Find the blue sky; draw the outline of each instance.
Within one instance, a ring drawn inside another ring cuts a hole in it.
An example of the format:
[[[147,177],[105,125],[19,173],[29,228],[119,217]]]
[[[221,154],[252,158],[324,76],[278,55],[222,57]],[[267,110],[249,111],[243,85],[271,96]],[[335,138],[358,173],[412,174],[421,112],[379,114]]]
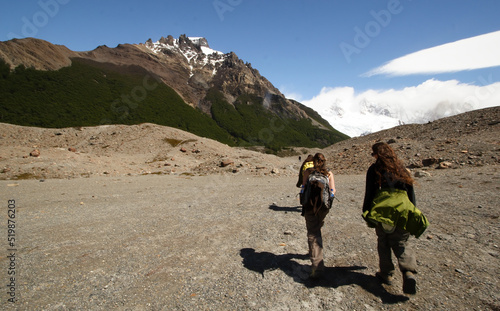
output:
[[[370,71],[400,57],[426,49],[500,30],[500,1],[494,0],[467,1],[463,0],[412,0],[312,1],[284,0],[184,0],[180,1],[126,0],[41,0],[37,1],[2,1],[0,17],[0,40],[4,41],[14,37],[35,37],[79,51],[91,50],[100,45],[114,47],[121,43],[142,43],[151,38],[154,42],[162,36],[170,35],[177,37],[182,34],[206,37],[211,48],[225,53],[234,51],[242,61],[248,62],[286,95],[301,101],[310,100],[325,90],[340,87],[352,87],[357,94],[372,90],[400,89],[419,85],[431,79],[442,81],[453,80],[468,84],[483,85],[500,81],[500,66],[444,73],[391,75],[387,74],[365,75]]]

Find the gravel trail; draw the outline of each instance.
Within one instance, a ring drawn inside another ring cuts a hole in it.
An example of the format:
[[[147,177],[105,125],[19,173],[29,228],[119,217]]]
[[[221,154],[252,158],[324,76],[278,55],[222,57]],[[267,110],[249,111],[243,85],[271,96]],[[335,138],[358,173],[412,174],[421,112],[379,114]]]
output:
[[[309,266],[304,218],[300,216],[295,177],[279,176],[216,175],[206,176],[156,175],[65,179],[0,181],[2,208],[0,276],[3,285],[0,307],[20,310],[385,310],[500,310],[499,194],[500,184],[498,167],[483,167],[433,171],[432,176],[417,179],[417,206],[429,217],[430,227],[419,239],[411,238],[411,247],[415,250],[419,266],[417,296],[402,294],[401,277],[398,273],[393,286],[380,285],[373,275],[377,270],[376,237],[374,231],[365,225],[360,212],[364,191],[364,175],[336,175],[338,196],[323,228],[326,270],[325,279],[315,282],[308,280]],[[10,254],[7,243],[8,200],[15,200],[15,303],[8,302]]]

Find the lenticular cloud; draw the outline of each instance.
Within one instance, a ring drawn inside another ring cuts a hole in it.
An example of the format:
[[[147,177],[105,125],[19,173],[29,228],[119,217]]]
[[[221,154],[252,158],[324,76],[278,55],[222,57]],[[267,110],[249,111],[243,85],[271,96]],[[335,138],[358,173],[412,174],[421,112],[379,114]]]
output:
[[[500,66],[500,31],[494,32],[449,43],[415,52],[390,61],[384,65],[367,72],[363,76],[385,75],[398,76],[417,74],[431,74],[453,72],[486,68]]]

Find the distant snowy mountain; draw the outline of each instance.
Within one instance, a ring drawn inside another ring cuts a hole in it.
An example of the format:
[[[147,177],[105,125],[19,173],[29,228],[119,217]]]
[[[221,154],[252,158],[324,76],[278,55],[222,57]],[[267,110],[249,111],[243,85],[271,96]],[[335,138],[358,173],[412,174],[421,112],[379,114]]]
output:
[[[496,106],[500,106],[500,83],[478,86],[460,83],[456,80],[444,81],[439,81],[431,79],[415,87],[411,87],[400,90],[389,90],[383,91],[369,90],[357,95],[352,87],[324,88],[319,95],[301,103],[315,110],[334,127],[340,131],[352,137],[360,136],[386,129],[403,124],[418,123],[424,123],[473,110]]]

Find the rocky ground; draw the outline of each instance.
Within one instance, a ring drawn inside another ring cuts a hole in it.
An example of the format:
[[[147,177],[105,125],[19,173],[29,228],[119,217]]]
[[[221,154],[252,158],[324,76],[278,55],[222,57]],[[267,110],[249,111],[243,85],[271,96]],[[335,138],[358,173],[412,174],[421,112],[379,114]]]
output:
[[[327,270],[325,279],[315,282],[308,280],[309,266],[304,219],[300,215],[295,184],[299,162],[298,155],[282,158],[227,146],[177,130],[149,124],[92,128],[50,129],[29,128],[0,124],[0,192],[4,207],[0,232],[3,241],[0,255],[1,307],[20,310],[413,310],[500,310],[499,211],[498,112],[496,108],[425,125],[409,125],[343,142],[322,150],[333,162],[338,197],[323,229]],[[369,147],[378,139],[389,140],[417,177],[417,206],[428,216],[431,226],[419,239],[412,238],[411,247],[416,251],[419,267],[417,296],[402,294],[400,274],[392,286],[381,285],[374,277],[377,267],[376,240],[374,231],[365,225],[360,215],[364,189],[364,172],[371,161]],[[8,285],[13,270],[15,274],[14,287]],[[317,151],[300,149],[300,153],[313,153]],[[8,245],[9,237],[14,237],[13,245]],[[7,302],[15,294],[16,303]]]
[[[327,270],[325,280],[310,282],[305,225],[298,206],[294,177],[229,175],[193,176],[157,175],[68,179],[0,181],[5,220],[9,200],[15,200],[16,251],[7,251],[7,239],[3,238],[2,265],[2,284],[8,284],[9,255],[14,254],[16,304],[8,303],[7,286],[0,295],[3,306],[19,310],[449,310],[498,310],[500,306],[500,267],[498,194],[500,189],[499,166],[433,172],[432,176],[420,178],[417,193],[418,205],[430,220],[430,228],[418,239],[411,238],[411,247],[416,252],[419,266],[417,296],[407,296],[402,293],[401,276],[397,274],[394,286],[381,285],[374,277],[377,267],[376,240],[374,231],[366,226],[360,215],[364,175],[336,175],[338,199],[328,216],[323,230]],[[4,220],[0,235],[7,237],[7,227]]]

